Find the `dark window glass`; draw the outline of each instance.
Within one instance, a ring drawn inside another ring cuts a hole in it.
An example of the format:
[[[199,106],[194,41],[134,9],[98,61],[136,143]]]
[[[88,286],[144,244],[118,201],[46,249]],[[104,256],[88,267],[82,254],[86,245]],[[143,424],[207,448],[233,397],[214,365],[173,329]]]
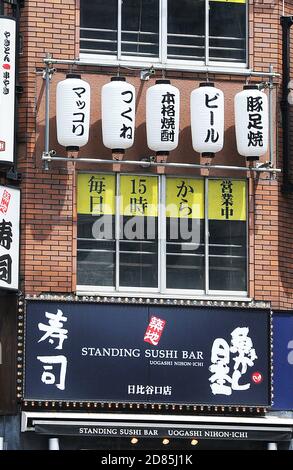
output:
[[[162,38],[163,47],[167,45],[167,57],[171,59],[194,60],[203,60],[205,56],[205,37],[206,31],[205,0],[167,0],[167,37]],[[242,63],[246,61],[246,3],[209,0],[209,7],[209,59],[215,61],[229,61]],[[160,0],[123,0],[121,16],[121,48],[122,56],[138,56],[145,58],[159,57],[160,11]],[[118,0],[80,0],[80,52],[117,56]]]
[[[166,249],[167,253],[166,264],[167,268],[166,277],[166,287],[174,289],[198,289],[203,290],[205,277],[204,272],[205,263],[204,262],[204,221],[199,219],[183,218],[167,218],[166,224],[167,228],[167,238]]]
[[[159,55],[159,0],[123,0],[122,9],[122,42],[121,49],[123,55],[132,55],[156,57]]]
[[[95,216],[78,214],[77,253],[77,285],[114,286],[115,278],[115,243],[114,236],[115,221],[113,216],[106,215],[102,216]]]
[[[103,54],[117,54],[117,0],[80,0],[80,51],[85,52]]]
[[[221,2],[217,1],[209,1],[209,54],[210,60],[222,61],[246,62],[246,4],[244,3]]]
[[[158,231],[158,222],[157,217],[148,217],[138,216],[134,217],[122,216],[120,225],[121,229],[120,240],[120,277],[119,284],[123,287],[134,287],[157,288],[158,286]]]
[[[205,55],[204,49],[205,41],[205,0],[168,0],[168,24],[167,28],[168,32],[167,47],[167,52],[168,58],[175,59],[177,58],[189,60],[194,59],[203,59]]]
[[[246,221],[209,220],[209,290],[247,291],[246,268],[247,261],[246,248]]]

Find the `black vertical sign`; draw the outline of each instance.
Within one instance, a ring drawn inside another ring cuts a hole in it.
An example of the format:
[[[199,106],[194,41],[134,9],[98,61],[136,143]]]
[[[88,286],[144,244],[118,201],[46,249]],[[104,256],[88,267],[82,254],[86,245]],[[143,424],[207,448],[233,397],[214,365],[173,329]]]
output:
[[[6,294],[4,295],[0,295],[0,415],[16,414],[16,352],[17,330],[17,298],[16,294]]]

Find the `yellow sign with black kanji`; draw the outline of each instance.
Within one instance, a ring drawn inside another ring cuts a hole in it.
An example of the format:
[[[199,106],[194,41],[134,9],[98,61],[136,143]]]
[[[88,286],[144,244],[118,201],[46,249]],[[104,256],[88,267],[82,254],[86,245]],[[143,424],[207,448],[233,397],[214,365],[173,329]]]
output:
[[[150,176],[122,175],[120,179],[120,214],[126,216],[133,216],[158,217],[158,178]]]
[[[86,174],[78,174],[77,187],[77,210],[79,214],[104,215],[111,215],[115,214],[115,175],[88,173]]]
[[[208,210],[208,218],[214,220],[230,220],[245,221],[247,217],[246,186],[247,188],[246,181],[242,180],[235,180],[228,178],[217,180],[209,180],[208,185],[208,199],[209,203]]]
[[[181,177],[183,178],[167,178],[166,187],[166,216],[176,218],[185,218],[204,219],[204,179],[187,178]]]

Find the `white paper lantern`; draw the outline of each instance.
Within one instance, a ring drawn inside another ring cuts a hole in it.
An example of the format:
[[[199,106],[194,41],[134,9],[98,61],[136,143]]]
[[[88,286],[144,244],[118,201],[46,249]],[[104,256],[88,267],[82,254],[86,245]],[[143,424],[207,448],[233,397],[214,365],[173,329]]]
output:
[[[179,126],[180,98],[180,94],[178,89],[170,84],[170,80],[157,80],[155,85],[149,88],[146,95],[146,120],[147,142],[149,148],[154,151],[167,153],[173,150],[178,146]]]
[[[217,152],[221,151],[223,147],[224,137],[224,97],[223,92],[219,89],[214,87],[214,83],[206,82],[200,84],[199,88],[192,91],[190,99],[191,119],[192,144],[194,150],[200,153],[204,156],[212,156]]]
[[[90,85],[79,77],[81,75],[73,74],[67,74],[66,79],[57,84],[56,95],[56,110],[57,132],[57,139],[59,144],[66,147],[69,150],[79,150],[79,148],[87,144],[89,137],[90,107]]]
[[[263,92],[258,90],[257,85],[245,85],[243,91],[236,94],[234,103],[235,111],[235,126],[237,149],[239,154],[245,156],[249,160],[258,160],[260,156],[264,155],[267,151],[268,147],[268,102],[267,95]]]
[[[101,103],[102,105],[102,132],[104,145],[114,151],[123,151],[131,147],[134,143],[135,121],[135,90],[134,86],[126,82],[124,77],[112,77],[110,82],[102,87]]]

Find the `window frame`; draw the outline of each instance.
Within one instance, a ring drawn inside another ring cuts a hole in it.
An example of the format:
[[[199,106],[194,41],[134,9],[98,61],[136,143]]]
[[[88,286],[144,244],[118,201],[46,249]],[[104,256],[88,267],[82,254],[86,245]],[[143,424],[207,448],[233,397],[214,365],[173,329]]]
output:
[[[234,299],[238,298],[242,300],[248,298],[249,284],[249,221],[248,217],[249,211],[248,205],[249,199],[248,189],[249,190],[248,178],[236,178],[232,177],[233,181],[246,181],[246,234],[246,291],[213,290],[209,288],[209,221],[208,217],[209,199],[209,181],[216,180],[221,180],[226,177],[212,177],[183,174],[177,175],[162,175],[146,173],[124,172],[115,174],[110,172],[100,171],[79,171],[78,174],[95,174],[115,175],[115,195],[115,270],[114,274],[115,286],[83,285],[76,284],[76,290],[77,294],[85,295],[85,293],[89,293],[90,295],[97,294],[133,295],[137,294],[150,297],[172,297],[209,299],[214,298],[230,298]],[[155,177],[158,181],[158,201],[159,205],[158,212],[158,287],[121,287],[119,283],[120,237],[119,231],[120,225],[120,178],[125,175],[129,176],[150,177]],[[204,181],[204,269],[205,285],[204,289],[175,289],[166,287],[167,271],[166,272],[167,265],[166,208],[166,184],[167,178],[190,178]],[[78,253],[78,248],[76,248],[76,258]],[[77,225],[78,223],[78,211],[77,214]]]
[[[167,8],[167,0],[157,0],[160,2],[159,9],[159,53],[158,57],[154,57],[149,60],[145,59],[141,56],[130,56],[132,55],[123,56],[121,49],[122,16],[121,16],[123,0],[118,0],[117,39],[117,54],[110,55],[106,54],[94,54],[83,52],[79,52],[80,62],[90,62],[108,65],[133,65],[145,67],[155,65],[159,67],[182,70],[191,66],[194,67],[203,68],[208,66],[218,68],[247,69],[249,66],[249,26],[248,22],[249,2],[246,0],[245,5],[246,11],[245,18],[246,22],[245,29],[245,62],[221,61],[217,61],[209,60],[209,18],[208,14],[209,10],[209,0],[205,0],[205,39],[204,37],[205,49],[204,60],[167,59],[168,38],[167,23],[168,25]],[[82,28],[79,28],[80,37]]]

